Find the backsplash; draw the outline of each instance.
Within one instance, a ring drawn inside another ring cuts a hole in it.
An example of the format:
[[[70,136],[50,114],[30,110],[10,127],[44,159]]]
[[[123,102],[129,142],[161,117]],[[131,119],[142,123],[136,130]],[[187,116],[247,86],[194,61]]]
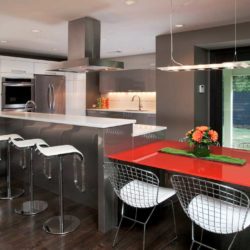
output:
[[[102,97],[103,97],[109,98],[109,108],[112,109],[138,109],[139,103],[138,97],[135,98],[133,102],[132,103],[132,98],[135,94],[136,95],[140,96],[141,100],[142,108],[147,110],[154,111],[156,110],[156,92],[109,92],[111,93],[103,94]]]

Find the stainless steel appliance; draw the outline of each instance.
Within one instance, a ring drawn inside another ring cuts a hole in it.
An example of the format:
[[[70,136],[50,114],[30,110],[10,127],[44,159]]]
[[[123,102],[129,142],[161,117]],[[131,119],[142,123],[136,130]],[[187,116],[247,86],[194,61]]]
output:
[[[65,112],[65,77],[63,76],[40,75],[35,75],[35,94],[36,112],[47,113],[51,113],[64,114]]]
[[[101,26],[100,21],[90,17],[78,18],[80,19],[73,20],[68,23],[68,60],[59,63],[56,67],[50,70],[58,71],[81,72],[112,70],[123,69],[124,67],[123,62],[113,61],[106,59],[100,59],[100,46]]]
[[[34,79],[16,78],[2,78],[2,109],[5,110],[23,110],[25,109],[25,105],[27,101],[34,99]]]

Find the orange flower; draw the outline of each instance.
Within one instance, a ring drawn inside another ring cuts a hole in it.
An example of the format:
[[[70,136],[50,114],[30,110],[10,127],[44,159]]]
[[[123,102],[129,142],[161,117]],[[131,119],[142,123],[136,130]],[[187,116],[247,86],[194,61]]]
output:
[[[209,128],[206,126],[200,126],[195,128],[197,129],[195,130],[198,130],[202,132],[204,132],[208,130]]]
[[[218,140],[218,133],[217,132],[213,130],[209,130],[209,132],[208,133],[212,141],[215,142]]]
[[[193,132],[193,130],[189,130],[186,134],[186,136],[188,136],[192,134]]]
[[[199,131],[201,130],[197,130],[193,133],[192,138],[195,142],[196,142],[200,143],[202,139],[203,135],[203,132]]]

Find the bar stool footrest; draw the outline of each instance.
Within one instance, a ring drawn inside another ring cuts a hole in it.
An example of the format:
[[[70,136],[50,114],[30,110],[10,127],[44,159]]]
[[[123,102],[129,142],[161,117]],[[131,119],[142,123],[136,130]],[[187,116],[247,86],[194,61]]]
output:
[[[62,235],[75,231],[78,226],[80,225],[80,221],[77,217],[69,215],[64,215],[64,229],[65,230],[61,231],[60,222],[60,216],[56,216],[52,217],[46,221],[43,225],[43,229],[48,233],[53,234]]]
[[[0,199],[10,200],[16,198],[17,198],[24,194],[24,190],[19,188],[15,188],[11,187],[10,192],[8,192],[7,186],[6,188],[1,188],[0,191]]]
[[[15,209],[15,213],[22,215],[34,215],[39,213],[47,209],[48,205],[48,203],[44,201],[36,200],[32,201],[27,201],[23,203],[22,203],[20,208]]]

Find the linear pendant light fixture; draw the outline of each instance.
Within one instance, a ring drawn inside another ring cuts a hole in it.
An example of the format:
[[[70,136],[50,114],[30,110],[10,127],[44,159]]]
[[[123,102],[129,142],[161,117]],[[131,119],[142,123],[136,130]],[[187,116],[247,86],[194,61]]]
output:
[[[237,0],[234,1],[234,61],[230,62],[207,64],[185,65],[184,65],[174,59],[173,52],[174,48],[173,41],[173,0],[170,0],[171,4],[170,20],[170,24],[171,54],[171,59],[172,65],[170,66],[162,67],[158,67],[159,70],[172,72],[185,71],[191,71],[200,70],[198,71],[207,70],[229,69],[244,68],[250,68],[250,63],[248,62],[242,61],[237,61]]]

